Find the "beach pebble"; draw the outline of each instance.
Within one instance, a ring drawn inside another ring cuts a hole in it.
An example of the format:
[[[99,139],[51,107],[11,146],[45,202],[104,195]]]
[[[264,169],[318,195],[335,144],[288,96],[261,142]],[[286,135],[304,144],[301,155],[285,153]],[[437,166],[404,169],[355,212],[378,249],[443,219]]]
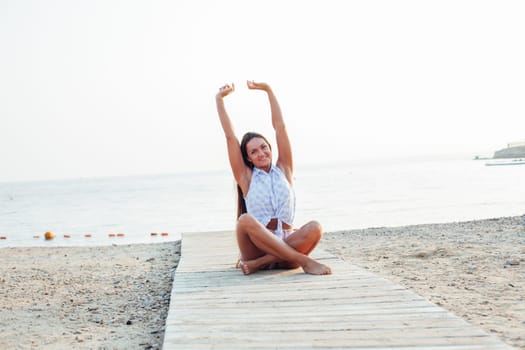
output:
[[[473,264],[471,264],[467,266],[467,272],[465,273],[469,274],[473,274],[476,271],[477,267],[477,265]]]
[[[77,342],[84,342],[84,340],[80,337],[77,336],[75,339]]]
[[[520,260],[516,259],[507,259],[504,264],[505,268],[507,266],[515,266],[520,265]]]

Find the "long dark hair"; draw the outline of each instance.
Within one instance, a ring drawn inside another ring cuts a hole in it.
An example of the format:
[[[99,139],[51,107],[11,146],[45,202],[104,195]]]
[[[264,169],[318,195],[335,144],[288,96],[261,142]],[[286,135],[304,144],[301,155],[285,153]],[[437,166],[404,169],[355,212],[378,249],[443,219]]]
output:
[[[267,143],[271,151],[271,146],[267,139],[262,135],[258,133],[254,132],[247,132],[243,137],[241,141],[240,147],[243,160],[246,166],[247,166],[251,169],[255,168],[254,167],[253,163],[250,162],[248,158],[247,143],[254,138],[261,138]],[[237,184],[238,201],[237,210],[237,218],[239,218],[242,214],[247,213],[246,205],[242,191],[239,185]]]

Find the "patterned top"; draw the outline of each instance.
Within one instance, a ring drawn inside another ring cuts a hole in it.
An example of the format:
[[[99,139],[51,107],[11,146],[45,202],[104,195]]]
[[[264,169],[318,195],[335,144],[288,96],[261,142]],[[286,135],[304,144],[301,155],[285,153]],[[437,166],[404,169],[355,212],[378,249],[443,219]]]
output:
[[[295,210],[295,192],[283,173],[277,166],[272,165],[268,173],[263,170],[254,167],[249,189],[245,199],[247,212],[255,217],[259,222],[265,226],[269,223],[272,218],[277,218],[278,222],[277,229],[273,232],[282,239],[283,234],[282,223],[293,225]]]

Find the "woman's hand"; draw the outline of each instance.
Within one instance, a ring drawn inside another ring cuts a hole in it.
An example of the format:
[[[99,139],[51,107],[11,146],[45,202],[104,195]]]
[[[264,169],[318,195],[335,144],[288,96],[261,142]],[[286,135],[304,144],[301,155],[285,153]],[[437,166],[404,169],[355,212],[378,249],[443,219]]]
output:
[[[268,91],[270,90],[270,86],[266,83],[261,82],[247,81],[247,85],[249,89],[254,89]]]
[[[222,98],[230,94],[235,91],[235,88],[233,82],[231,85],[227,84],[223,86],[219,89],[219,91],[216,96],[218,98]]]

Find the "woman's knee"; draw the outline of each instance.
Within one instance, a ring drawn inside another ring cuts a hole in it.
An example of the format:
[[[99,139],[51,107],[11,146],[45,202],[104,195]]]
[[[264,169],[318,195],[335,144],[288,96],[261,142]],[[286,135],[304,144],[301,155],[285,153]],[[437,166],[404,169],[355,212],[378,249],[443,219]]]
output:
[[[237,229],[245,229],[251,227],[256,221],[255,217],[247,213],[245,213],[240,216],[239,217],[237,221]]]
[[[318,221],[313,220],[309,222],[308,221],[307,226],[308,230],[310,234],[311,235],[316,237],[320,240],[323,234],[323,229],[321,225]]]

